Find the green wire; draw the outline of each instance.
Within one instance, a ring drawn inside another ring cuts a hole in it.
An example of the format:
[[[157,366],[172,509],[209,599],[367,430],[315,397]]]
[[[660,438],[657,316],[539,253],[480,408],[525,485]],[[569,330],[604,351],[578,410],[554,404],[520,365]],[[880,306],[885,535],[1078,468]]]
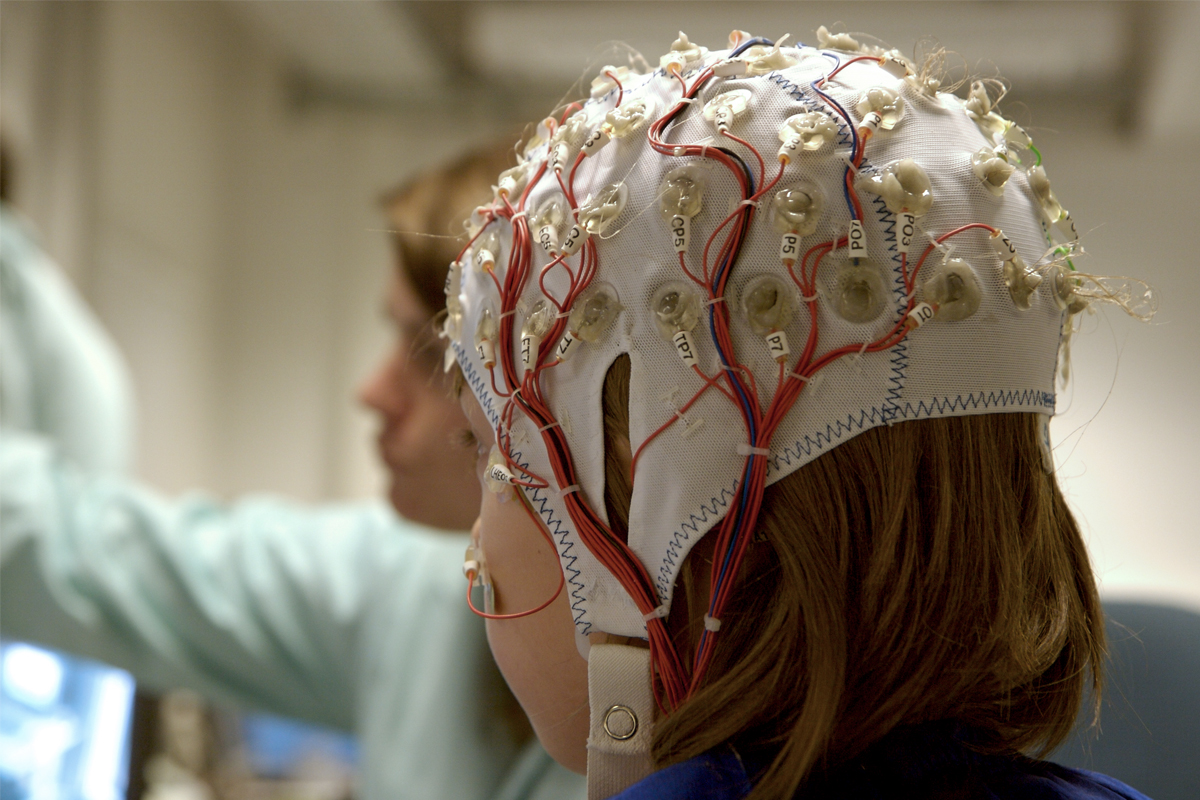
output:
[[[1037,159],[1035,166],[1041,166],[1042,162],[1042,156],[1040,152],[1037,147],[1032,144],[1032,142],[1028,145],[1028,149],[1032,151],[1036,155]]]

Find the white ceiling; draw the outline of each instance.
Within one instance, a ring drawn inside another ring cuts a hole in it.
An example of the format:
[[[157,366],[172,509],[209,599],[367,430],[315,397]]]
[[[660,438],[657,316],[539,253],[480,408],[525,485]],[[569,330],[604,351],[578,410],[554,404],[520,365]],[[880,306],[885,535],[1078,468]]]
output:
[[[774,39],[790,32],[792,41],[813,42],[820,24],[876,34],[908,54],[922,37],[934,36],[976,74],[1002,76],[1014,85],[1014,96],[1042,103],[1104,102],[1119,125],[1123,115],[1132,118],[1143,94],[1162,95],[1157,84],[1188,86],[1200,79],[1200,59],[1189,40],[1200,31],[1198,3],[1100,2],[1013,2],[1009,0],[970,2],[596,2],[588,0],[548,2],[439,2],[308,0],[301,2],[247,0],[227,5],[244,26],[272,43],[292,69],[304,75],[310,90],[327,103],[368,101],[402,110],[406,104],[449,98],[478,112],[505,113],[523,119],[529,112],[518,103],[558,94],[590,70],[627,56],[613,46],[622,41],[655,62],[681,29],[709,48],[722,48],[733,26]],[[1199,113],[1194,104],[1180,104],[1171,113],[1192,125]]]

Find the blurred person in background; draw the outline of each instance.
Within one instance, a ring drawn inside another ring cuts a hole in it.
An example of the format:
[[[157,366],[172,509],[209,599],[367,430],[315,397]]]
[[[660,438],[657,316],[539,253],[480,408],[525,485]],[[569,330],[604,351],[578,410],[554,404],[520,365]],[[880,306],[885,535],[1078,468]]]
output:
[[[470,153],[403,186],[386,199],[398,258],[385,305],[397,333],[390,352],[359,392],[361,401],[380,415],[379,451],[390,476],[390,509],[378,504],[307,507],[268,497],[248,498],[227,506],[198,494],[172,500],[122,477],[132,430],[131,396],[122,360],[98,322],[6,203],[2,213],[0,362],[0,628],[5,636],[30,640],[118,665],[153,687],[190,687],[212,698],[357,733],[362,751],[360,793],[363,798],[558,798],[584,795],[583,779],[558,766],[541,749],[488,654],[482,625],[463,600],[462,556],[481,493],[466,419],[447,391],[435,329],[448,265],[462,245],[447,232],[475,206],[489,198],[491,179],[510,163],[511,147],[506,143]]]

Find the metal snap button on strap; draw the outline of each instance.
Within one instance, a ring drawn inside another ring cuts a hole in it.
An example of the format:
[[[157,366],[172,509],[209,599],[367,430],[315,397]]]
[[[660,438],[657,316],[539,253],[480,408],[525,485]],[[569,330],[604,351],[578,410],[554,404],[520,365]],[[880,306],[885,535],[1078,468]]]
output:
[[[632,738],[638,730],[638,718],[632,709],[623,705],[613,705],[605,714],[603,725],[605,732],[614,740],[623,741]]]

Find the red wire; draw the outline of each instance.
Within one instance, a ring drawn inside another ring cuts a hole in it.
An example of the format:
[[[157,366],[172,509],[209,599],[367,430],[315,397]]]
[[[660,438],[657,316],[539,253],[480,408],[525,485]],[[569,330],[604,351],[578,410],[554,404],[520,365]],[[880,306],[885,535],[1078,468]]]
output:
[[[495,620],[508,620],[530,616],[543,610],[553,603],[561,593],[565,585],[565,574],[561,568],[558,570],[560,580],[554,593],[550,598],[535,608],[526,611],[508,614],[495,614],[481,611],[473,605],[471,593],[476,575],[475,570],[467,571],[467,603],[471,611],[483,618]],[[542,519],[534,513],[523,493],[517,491],[522,507],[537,526],[542,535],[550,545],[557,559],[557,547],[549,533]]]

